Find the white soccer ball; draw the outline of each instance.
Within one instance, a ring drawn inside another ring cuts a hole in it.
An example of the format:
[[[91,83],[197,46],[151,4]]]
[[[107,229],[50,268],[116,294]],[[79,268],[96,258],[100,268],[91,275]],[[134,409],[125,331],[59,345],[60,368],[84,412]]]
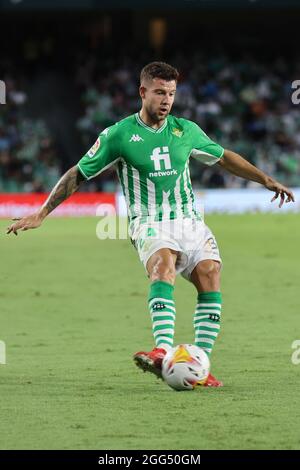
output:
[[[190,344],[181,344],[169,350],[165,356],[162,363],[162,374],[163,378],[170,387],[178,391],[189,390],[193,390],[196,386],[204,384],[208,376],[210,368],[210,361],[208,356],[205,351],[197,346]]]

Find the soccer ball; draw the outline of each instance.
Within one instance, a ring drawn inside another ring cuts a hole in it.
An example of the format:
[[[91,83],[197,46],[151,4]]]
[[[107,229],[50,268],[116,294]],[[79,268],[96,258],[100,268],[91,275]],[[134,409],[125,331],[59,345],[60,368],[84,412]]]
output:
[[[181,344],[169,350],[165,356],[162,363],[162,377],[170,387],[178,391],[189,390],[193,390],[198,385],[203,385],[205,382],[208,376],[210,368],[210,361],[208,356],[203,349],[191,344]]]

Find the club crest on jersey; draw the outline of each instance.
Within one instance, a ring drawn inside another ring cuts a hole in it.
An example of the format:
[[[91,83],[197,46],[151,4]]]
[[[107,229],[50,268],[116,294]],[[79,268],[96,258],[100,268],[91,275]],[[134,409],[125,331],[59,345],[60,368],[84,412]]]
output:
[[[93,157],[99,148],[100,146],[100,139],[98,136],[98,138],[94,144],[87,153],[88,157],[91,158]]]
[[[183,133],[183,131],[179,130],[181,129],[175,128],[172,130],[172,134],[180,138],[182,137]]]

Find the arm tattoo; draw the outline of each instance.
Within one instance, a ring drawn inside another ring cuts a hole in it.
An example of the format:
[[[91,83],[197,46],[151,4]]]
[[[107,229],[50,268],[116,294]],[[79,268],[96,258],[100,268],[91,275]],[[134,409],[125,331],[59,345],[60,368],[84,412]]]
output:
[[[52,190],[48,198],[42,207],[42,211],[45,216],[51,212],[60,204],[76,191],[84,180],[84,178],[79,171],[77,166],[74,166],[67,171],[61,178]]]

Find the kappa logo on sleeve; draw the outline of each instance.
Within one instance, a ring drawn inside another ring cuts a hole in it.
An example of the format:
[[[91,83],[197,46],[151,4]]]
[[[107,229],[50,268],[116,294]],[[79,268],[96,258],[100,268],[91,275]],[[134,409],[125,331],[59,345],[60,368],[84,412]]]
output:
[[[99,136],[95,143],[90,149],[87,153],[88,157],[92,158],[96,153],[100,146],[100,139]]]
[[[108,127],[104,129],[101,133],[101,135],[103,135],[107,137],[108,134],[110,130],[110,128]]]

